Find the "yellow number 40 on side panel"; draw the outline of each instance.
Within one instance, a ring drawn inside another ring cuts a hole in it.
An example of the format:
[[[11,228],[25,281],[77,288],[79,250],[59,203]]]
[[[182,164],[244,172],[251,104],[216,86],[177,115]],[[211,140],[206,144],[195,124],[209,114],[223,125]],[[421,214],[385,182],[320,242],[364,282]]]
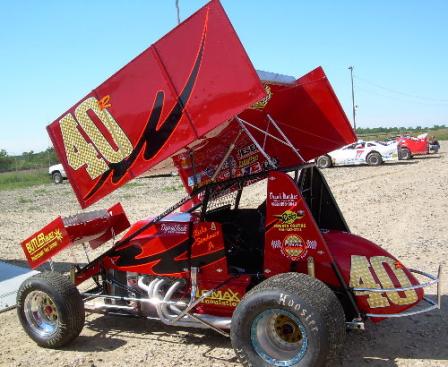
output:
[[[412,285],[408,277],[402,268],[395,266],[397,261],[391,258],[384,256],[374,256],[370,258],[370,263],[366,256],[352,255],[351,259],[350,282],[350,286],[354,288],[396,288],[385,266],[387,266],[393,273],[398,281],[398,287],[408,287]],[[411,289],[403,292],[404,297],[396,291],[381,293],[376,292],[360,291],[355,292],[356,296],[368,295],[367,301],[371,308],[387,307],[391,303],[397,305],[407,305],[417,302],[418,298],[416,291]],[[372,275],[372,271],[376,276],[380,283],[379,285]]]

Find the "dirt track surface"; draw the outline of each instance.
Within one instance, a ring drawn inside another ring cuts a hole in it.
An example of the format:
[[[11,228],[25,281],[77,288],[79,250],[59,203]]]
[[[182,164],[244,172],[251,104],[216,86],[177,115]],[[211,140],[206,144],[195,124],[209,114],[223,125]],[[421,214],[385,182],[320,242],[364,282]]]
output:
[[[350,167],[324,170],[325,175],[352,231],[381,245],[408,266],[435,273],[439,263],[446,266],[448,261],[448,234],[446,225],[448,214],[448,154],[442,153],[405,162],[389,163],[379,167]],[[19,324],[15,310],[0,314],[0,366],[11,366],[193,366],[238,366],[229,340],[211,331],[191,330],[171,328],[157,322],[138,319],[110,317],[88,314],[82,334],[69,346],[62,350],[48,350],[37,347],[26,335]],[[335,366],[434,366],[448,366],[448,297],[443,296],[443,310],[406,318],[387,320],[379,324],[367,324],[367,331],[349,333],[340,360]],[[18,243],[59,215],[74,214],[80,209],[68,183],[61,185],[49,185],[0,193],[0,259],[23,265],[24,256]],[[115,193],[93,208],[105,208],[120,200],[132,221],[159,213],[183,196],[176,178],[159,178],[138,181]],[[67,270],[67,263],[73,260],[68,250],[55,259],[58,268]],[[262,193],[260,188],[254,188],[249,203]],[[82,252],[78,249],[72,252],[78,259],[82,259]],[[442,142],[442,152],[448,151],[448,142]],[[427,294],[433,295],[436,289],[430,289]]]

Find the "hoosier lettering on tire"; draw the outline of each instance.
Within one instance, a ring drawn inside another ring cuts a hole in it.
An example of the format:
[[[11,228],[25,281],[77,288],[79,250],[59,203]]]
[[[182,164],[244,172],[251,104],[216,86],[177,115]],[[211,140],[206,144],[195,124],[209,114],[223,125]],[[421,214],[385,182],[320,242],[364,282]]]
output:
[[[81,295],[75,286],[65,277],[61,274],[54,272],[48,272],[46,273],[41,273],[29,278],[23,282],[17,294],[17,311],[19,319],[26,333],[40,346],[50,348],[57,348],[66,345],[79,335],[84,325],[85,318],[84,305]]]
[[[259,284],[246,294],[234,312],[231,327],[231,341],[238,358],[244,366],[293,366],[300,367],[323,366],[336,355],[343,343],[345,335],[345,317],[341,304],[333,292],[323,283],[304,274],[296,273],[285,273],[273,277]]]

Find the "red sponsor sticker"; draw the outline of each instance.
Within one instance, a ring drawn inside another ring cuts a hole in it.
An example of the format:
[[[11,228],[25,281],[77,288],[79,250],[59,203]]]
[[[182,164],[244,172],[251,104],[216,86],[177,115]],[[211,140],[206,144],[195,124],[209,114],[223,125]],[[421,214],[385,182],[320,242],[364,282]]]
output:
[[[70,240],[67,232],[64,226],[62,218],[58,216],[58,218],[21,243],[22,248],[27,258],[29,264],[32,270],[45,262],[57,253],[70,244]]]
[[[292,234],[285,237],[282,244],[281,251],[283,255],[289,258],[293,261],[296,261],[305,257],[307,252],[306,246],[302,238],[296,234]]]

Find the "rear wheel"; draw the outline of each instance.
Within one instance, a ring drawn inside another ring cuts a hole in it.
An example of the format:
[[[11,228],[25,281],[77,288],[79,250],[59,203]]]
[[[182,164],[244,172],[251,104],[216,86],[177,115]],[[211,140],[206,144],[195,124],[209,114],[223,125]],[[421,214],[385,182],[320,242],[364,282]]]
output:
[[[61,173],[58,170],[57,172],[53,172],[52,177],[53,181],[55,184],[59,184],[63,182],[63,178]]]
[[[403,160],[408,160],[412,158],[411,153],[409,149],[407,148],[401,148],[400,151],[400,159]]]
[[[377,166],[382,164],[383,162],[382,158],[380,154],[376,152],[373,152],[369,154],[366,159],[367,164],[371,166]]]
[[[287,273],[272,277],[261,283],[246,294],[237,307],[233,315],[231,327],[231,338],[233,347],[238,357],[244,366],[294,366],[298,367],[313,366],[322,366],[335,357],[343,343],[345,332],[345,316],[341,305],[334,293],[323,283],[304,274],[294,273]]]
[[[41,273],[29,278],[23,282],[17,294],[17,311],[19,319],[26,333],[40,346],[50,348],[57,348],[66,345],[79,335],[84,325],[85,316],[83,300],[77,288],[65,277],[61,274],[54,272],[49,272],[45,273]]]
[[[320,156],[317,160],[316,165],[317,163],[318,168],[330,168],[332,165],[332,161],[330,157],[326,155],[324,156]]]

